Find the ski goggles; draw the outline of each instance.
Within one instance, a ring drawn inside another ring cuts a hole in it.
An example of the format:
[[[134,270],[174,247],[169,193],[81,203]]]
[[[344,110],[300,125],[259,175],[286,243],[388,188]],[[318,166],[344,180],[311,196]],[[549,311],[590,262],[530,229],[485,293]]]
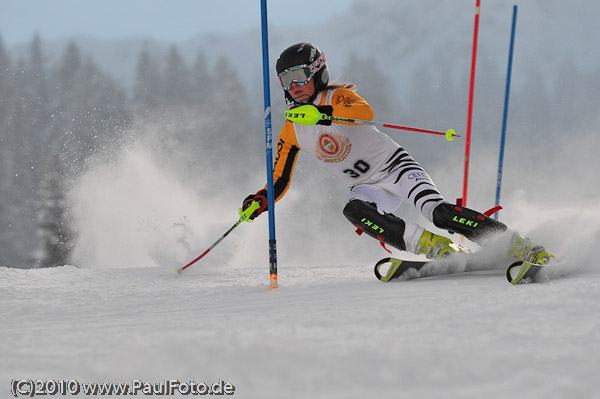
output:
[[[325,56],[323,52],[314,62],[309,65],[299,65],[288,68],[278,74],[280,83],[284,90],[289,90],[294,82],[295,83],[302,86],[308,83],[321,68],[326,65]]]

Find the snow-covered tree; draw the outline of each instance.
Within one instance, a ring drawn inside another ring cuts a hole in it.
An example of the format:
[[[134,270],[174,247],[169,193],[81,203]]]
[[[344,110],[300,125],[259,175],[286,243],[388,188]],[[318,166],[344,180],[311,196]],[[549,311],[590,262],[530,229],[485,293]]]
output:
[[[167,106],[173,107],[189,105],[192,97],[194,88],[190,83],[190,73],[177,47],[178,46],[172,45],[169,50],[166,61],[166,65],[164,75],[164,100]]]
[[[138,114],[146,114],[158,108],[162,102],[161,97],[161,85],[160,72],[158,67],[148,48],[144,47],[138,57],[133,97],[133,101]]]
[[[69,216],[67,200],[65,193],[66,188],[65,179],[66,175],[60,154],[56,151],[40,185],[37,216],[36,220],[38,227],[37,235],[41,242],[41,246],[34,256],[36,267],[51,267],[69,264],[73,246],[74,234]]]
[[[193,88],[192,99],[193,104],[199,107],[207,106],[211,102],[215,87],[215,83],[214,79],[210,73],[206,55],[203,51],[198,51],[190,72],[190,86]]]

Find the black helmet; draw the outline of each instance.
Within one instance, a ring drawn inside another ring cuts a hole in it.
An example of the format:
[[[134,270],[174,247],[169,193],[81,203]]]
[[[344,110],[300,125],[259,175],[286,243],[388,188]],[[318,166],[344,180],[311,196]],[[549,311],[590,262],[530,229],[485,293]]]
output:
[[[326,88],[329,82],[329,75],[324,53],[319,50],[316,45],[309,43],[298,43],[289,47],[283,51],[277,60],[276,65],[276,70],[279,77],[280,75],[280,82],[284,87],[281,77],[281,73],[289,68],[303,66],[310,69],[310,78],[314,78],[315,84],[315,95]],[[285,91],[286,99],[290,102],[294,102],[286,89]]]

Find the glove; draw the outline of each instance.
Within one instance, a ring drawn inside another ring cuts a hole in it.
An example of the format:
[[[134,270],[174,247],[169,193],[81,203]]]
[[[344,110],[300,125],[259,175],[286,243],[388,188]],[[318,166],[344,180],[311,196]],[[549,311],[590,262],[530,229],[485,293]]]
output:
[[[316,106],[317,109],[323,114],[325,114],[329,116],[332,116],[333,108],[331,105],[323,105],[321,106]],[[317,124],[324,125],[328,126],[332,124],[332,120],[321,120],[316,123]]]
[[[256,193],[257,194],[252,194],[246,197],[243,202],[242,211],[248,209],[253,202],[256,201],[260,203],[260,207],[254,212],[252,214],[249,218],[253,220],[266,210],[268,205],[267,196],[267,190],[263,189]]]

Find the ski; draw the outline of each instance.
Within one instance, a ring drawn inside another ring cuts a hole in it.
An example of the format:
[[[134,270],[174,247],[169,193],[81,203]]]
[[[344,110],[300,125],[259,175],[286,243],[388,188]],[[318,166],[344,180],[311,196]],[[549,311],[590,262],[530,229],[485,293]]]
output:
[[[506,273],[507,280],[514,285],[521,284],[534,283],[539,281],[538,274],[547,265],[541,264],[537,264],[525,261],[517,261],[510,265],[507,270]]]
[[[375,266],[374,271],[375,275],[380,281],[387,282],[391,280],[400,278],[403,274],[408,273],[409,270],[413,270],[417,274],[423,267],[429,263],[429,261],[409,261],[393,258],[388,257],[380,260]],[[380,270],[382,266],[387,263],[391,263],[389,267],[385,273],[385,275],[382,275]]]
[[[383,282],[388,282],[394,280],[407,280],[419,278],[428,277],[446,274],[459,273],[469,271],[465,257],[459,257],[453,256],[453,259],[436,260],[414,261],[404,260],[390,257],[382,259],[375,265],[374,272],[376,277]],[[386,269],[387,263],[390,266]]]
[[[380,260],[375,266],[374,271],[376,278],[383,282],[389,282],[393,280],[408,280],[469,271],[466,262],[459,259],[449,260],[439,260],[411,261],[388,257]],[[514,285],[521,284],[536,283],[545,280],[540,271],[548,267],[548,265],[531,263],[526,261],[518,261],[511,264],[506,271],[506,275],[508,282]]]

